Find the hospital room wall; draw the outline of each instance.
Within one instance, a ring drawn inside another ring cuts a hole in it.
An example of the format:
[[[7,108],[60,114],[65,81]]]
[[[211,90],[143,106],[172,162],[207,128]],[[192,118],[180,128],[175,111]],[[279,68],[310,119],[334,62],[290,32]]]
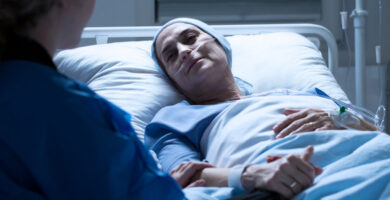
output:
[[[154,25],[155,15],[154,0],[97,0],[95,11],[88,26],[124,26],[147,25]],[[366,49],[367,67],[366,77],[367,87],[366,96],[367,108],[374,110],[378,105],[380,92],[379,91],[379,75],[384,75],[384,67],[379,67],[381,71],[378,73],[377,66],[375,62],[375,58],[374,49],[378,42],[378,0],[365,0],[365,6],[369,13],[367,20],[367,44]],[[332,20],[336,22],[327,25],[328,27],[338,38],[340,58],[339,62],[341,67],[338,71],[336,77],[339,83],[347,93],[350,98],[353,102],[355,97],[354,84],[354,71],[353,67],[348,67],[348,55],[341,31],[338,27],[340,26],[339,17],[340,0],[326,0],[325,3],[327,8],[322,10],[325,20]],[[386,36],[390,35],[390,26],[385,25],[390,23],[390,1],[386,0],[382,0],[384,12],[383,13],[382,50],[383,64],[388,64],[390,57],[390,38]],[[349,41],[354,49],[353,19],[349,19],[349,30],[348,28]],[[354,7],[354,0],[347,0],[347,9],[350,14]]]

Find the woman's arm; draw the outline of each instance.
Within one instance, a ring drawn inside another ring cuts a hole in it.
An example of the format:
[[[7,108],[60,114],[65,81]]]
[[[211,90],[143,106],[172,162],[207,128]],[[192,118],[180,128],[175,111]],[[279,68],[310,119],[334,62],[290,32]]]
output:
[[[182,163],[192,161],[199,162],[204,158],[201,154],[196,148],[185,136],[178,134],[170,132],[159,138],[156,142],[151,144],[151,149],[155,152],[164,172],[169,173],[174,169],[178,167]]]

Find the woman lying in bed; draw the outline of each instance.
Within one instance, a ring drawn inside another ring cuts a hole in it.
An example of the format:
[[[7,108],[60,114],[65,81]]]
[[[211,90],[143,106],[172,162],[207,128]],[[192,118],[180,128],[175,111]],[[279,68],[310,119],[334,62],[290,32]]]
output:
[[[298,92],[287,90],[280,90],[262,94],[250,94],[250,85],[244,81],[233,77],[231,70],[231,51],[230,46],[226,39],[209,26],[197,20],[184,18],[179,18],[171,21],[162,27],[155,37],[152,49],[153,57],[161,68],[161,72],[168,76],[174,86],[188,99],[175,105],[166,107],[160,110],[146,129],[146,135],[145,142],[156,152],[164,170],[175,176],[192,160],[192,166],[205,159],[217,168],[208,168],[201,170],[190,179],[179,180],[179,184],[183,187],[196,180],[203,179],[207,186],[229,186],[248,191],[255,189],[264,189],[276,192],[287,198],[291,198],[312,185],[315,177],[321,173],[322,169],[312,162],[313,150],[310,142],[304,146],[300,145],[292,148],[300,148],[300,152],[290,154],[282,153],[283,157],[270,155],[267,162],[259,156],[277,139],[303,132],[340,129],[332,120],[328,113],[339,108],[333,101],[310,92]],[[373,125],[360,120],[361,124],[354,127],[363,130],[377,130]]]

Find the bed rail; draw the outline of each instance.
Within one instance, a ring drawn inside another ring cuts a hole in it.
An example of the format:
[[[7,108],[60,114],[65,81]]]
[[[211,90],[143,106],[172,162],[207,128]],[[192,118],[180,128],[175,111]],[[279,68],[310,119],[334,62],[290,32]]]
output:
[[[328,49],[328,65],[330,70],[334,75],[335,70],[338,66],[338,51],[335,39],[332,33],[326,28],[322,26],[313,24],[252,24],[250,25],[212,25],[216,30],[225,35],[252,34],[279,32],[293,32],[305,35],[312,35],[321,38],[326,42]],[[137,26],[133,27],[88,27],[83,30],[82,38],[95,38],[98,45],[107,43],[109,38],[137,38],[141,37],[146,38],[152,38],[159,28],[159,26]]]

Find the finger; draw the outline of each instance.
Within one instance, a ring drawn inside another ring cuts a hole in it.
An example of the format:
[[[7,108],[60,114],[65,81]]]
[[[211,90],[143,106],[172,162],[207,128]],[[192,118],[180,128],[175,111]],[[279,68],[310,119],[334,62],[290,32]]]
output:
[[[177,171],[183,171],[184,167],[188,165],[188,162],[184,162],[182,163],[176,168],[174,169]]]
[[[309,162],[311,159],[314,153],[314,147],[310,145],[310,146],[305,149],[305,151],[302,156],[302,160],[303,158],[304,160]],[[323,169],[319,167],[314,165],[315,164],[310,163],[313,168],[314,168],[314,172],[316,176],[322,173]]]
[[[182,167],[185,169],[182,171],[187,171],[191,169],[191,171],[193,170],[197,171],[205,168],[214,168],[215,166],[209,163],[203,162],[196,162],[190,161],[187,166]]]
[[[275,191],[280,194],[284,197],[288,199],[291,199],[294,195],[293,191],[288,187],[283,184],[279,183],[281,184],[277,184],[274,190]]]
[[[314,168],[312,164],[308,161],[305,160],[299,156],[289,156],[288,159],[297,169],[307,175],[310,179],[314,179]],[[310,161],[310,159],[312,155],[306,155],[306,156]],[[310,149],[309,147],[308,149]]]
[[[174,169],[172,171],[171,169],[170,175],[172,175],[178,170]]]
[[[314,178],[310,178],[313,177],[314,177],[314,168],[312,172],[303,172],[302,171],[298,169],[297,165],[295,162],[296,159],[294,159],[299,157],[295,156],[289,156],[287,159],[289,163],[287,164],[289,165],[283,165],[281,166],[281,170],[296,180],[297,182],[298,183],[305,188],[311,185]]]
[[[283,129],[279,134],[277,138],[285,137],[285,136],[302,132],[314,131],[316,128],[321,126],[324,122],[325,121],[324,116],[328,114],[324,112],[325,111],[314,109],[310,109],[303,111],[303,112],[307,113],[305,117],[302,118],[291,123],[288,127]]]
[[[314,131],[318,128],[322,126],[323,122],[321,121],[317,121],[315,122],[311,122],[303,124],[303,125],[290,133],[291,134],[296,134],[306,132]]]
[[[303,160],[311,162],[310,161],[314,152],[314,147],[311,145],[307,147],[302,155]]]
[[[296,158],[298,159],[293,163],[295,164],[295,168],[297,169],[304,174],[309,179],[309,183],[311,183],[315,176],[315,170],[312,164],[311,163],[304,160],[301,160],[300,158]]]
[[[195,163],[191,161],[189,161],[187,165],[184,166],[182,170],[183,176],[183,177],[188,178],[192,177],[198,169],[196,167],[196,163]]]
[[[182,172],[182,176],[184,180],[188,180],[192,177],[200,170],[205,169],[203,168],[216,167],[208,163],[198,162],[189,161],[187,165],[182,168],[184,168]]]
[[[308,114],[306,113],[302,111],[296,113],[288,115],[284,120],[277,124],[273,127],[273,131],[276,133],[278,133],[293,122],[297,120],[298,119],[305,117]]]
[[[299,127],[304,126],[302,125],[306,123],[307,119],[303,118],[302,119],[298,119],[293,122],[290,124],[279,133],[276,137],[277,138],[281,138],[285,137],[289,135],[294,131],[298,129]]]
[[[195,187],[205,186],[205,182],[206,184],[205,180],[201,179],[199,180],[198,180],[188,185],[186,188]]]
[[[283,157],[281,156],[272,156],[268,155],[267,157],[267,161],[266,159],[267,163],[269,163],[275,161]]]
[[[302,110],[298,109],[290,109],[286,108],[288,109],[284,109],[283,113],[286,115],[288,115],[299,112],[300,111]]]
[[[195,165],[201,168],[214,168],[217,167],[207,162],[194,162]]]
[[[280,173],[279,177],[278,178],[281,183],[282,183],[291,190],[294,194],[298,194],[303,188],[302,187],[296,180],[289,176],[284,173]],[[295,183],[295,184],[292,183],[296,182]]]

